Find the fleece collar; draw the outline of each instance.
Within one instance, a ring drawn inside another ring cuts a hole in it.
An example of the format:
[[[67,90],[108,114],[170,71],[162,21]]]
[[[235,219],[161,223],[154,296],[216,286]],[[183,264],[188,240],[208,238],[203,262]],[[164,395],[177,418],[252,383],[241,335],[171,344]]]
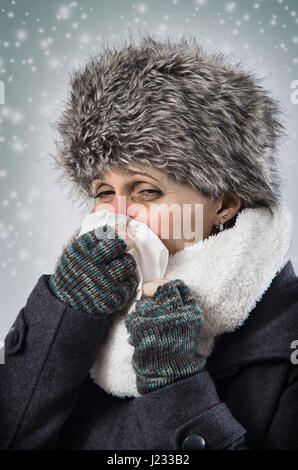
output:
[[[215,337],[224,333],[233,331],[237,328],[241,327],[270,285],[273,279],[281,270],[289,260],[291,244],[292,216],[287,203],[283,202],[275,208],[244,208],[238,215],[234,226],[187,247],[183,250],[169,256],[168,264],[164,277],[169,280],[182,279],[190,289],[204,315],[204,322],[200,336],[199,352],[207,357],[211,354]],[[139,397],[136,386],[136,376],[131,362],[134,349],[127,341],[129,336],[123,319],[119,319],[113,324],[105,341],[98,353],[97,359],[90,371],[91,379],[108,393],[121,397]]]

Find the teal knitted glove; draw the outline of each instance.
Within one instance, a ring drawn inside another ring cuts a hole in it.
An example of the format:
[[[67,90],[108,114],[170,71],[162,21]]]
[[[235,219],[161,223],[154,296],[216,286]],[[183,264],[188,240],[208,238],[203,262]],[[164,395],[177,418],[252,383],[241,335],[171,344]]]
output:
[[[75,310],[79,310],[90,315],[98,315],[105,317],[122,310],[128,301],[132,299],[138,284],[136,272],[136,262],[132,255],[125,252],[127,245],[108,225],[95,229],[77,238],[65,248],[55,271],[49,279],[49,287],[53,294],[63,302],[69,305]]]
[[[135,348],[132,361],[137,378],[137,389],[140,394],[144,394],[174,382],[185,377],[190,376],[200,371],[206,363],[206,358],[197,353],[200,330],[203,323],[202,313],[199,309],[188,288],[182,280],[178,279],[166,283],[158,287],[153,297],[143,296],[136,304],[136,308],[127,317],[125,321],[127,329],[130,334],[128,341]]]

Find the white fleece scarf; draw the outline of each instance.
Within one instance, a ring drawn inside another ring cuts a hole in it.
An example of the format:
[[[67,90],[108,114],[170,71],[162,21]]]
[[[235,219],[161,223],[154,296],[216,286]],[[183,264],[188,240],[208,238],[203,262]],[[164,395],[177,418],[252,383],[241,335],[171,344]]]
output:
[[[287,203],[283,202],[278,207],[270,209],[266,208],[243,209],[238,215],[234,226],[187,247],[183,250],[170,256],[164,278],[169,280],[182,279],[190,289],[204,315],[204,323],[201,331],[199,352],[206,356],[211,354],[215,337],[223,333],[233,331],[242,325],[270,285],[273,279],[289,260],[291,244],[292,216]],[[121,397],[140,397],[136,385],[136,376],[131,361],[134,349],[127,341],[129,336],[123,318],[112,325],[105,342],[99,350],[97,359],[90,371],[90,375],[95,382],[108,393]]]

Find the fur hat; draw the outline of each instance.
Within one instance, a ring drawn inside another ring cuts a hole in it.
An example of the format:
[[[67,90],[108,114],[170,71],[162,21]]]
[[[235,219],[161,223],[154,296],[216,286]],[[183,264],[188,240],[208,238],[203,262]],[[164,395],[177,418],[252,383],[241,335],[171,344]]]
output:
[[[56,125],[60,138],[54,159],[64,178],[73,182],[81,195],[92,198],[91,181],[94,174],[101,174],[109,168],[135,164],[148,165],[165,172],[177,182],[190,185],[206,196],[217,198],[225,191],[233,191],[243,200],[242,207],[270,206],[278,203],[280,198],[280,176],[277,157],[277,143],[284,130],[280,120],[281,111],[278,103],[251,72],[244,71],[239,64],[230,64],[227,57],[220,53],[206,52],[194,37],[188,41],[183,37],[179,42],[156,40],[147,33],[137,45],[132,40],[117,48],[108,46],[85,65],[71,73],[70,83],[71,87],[64,111]]]

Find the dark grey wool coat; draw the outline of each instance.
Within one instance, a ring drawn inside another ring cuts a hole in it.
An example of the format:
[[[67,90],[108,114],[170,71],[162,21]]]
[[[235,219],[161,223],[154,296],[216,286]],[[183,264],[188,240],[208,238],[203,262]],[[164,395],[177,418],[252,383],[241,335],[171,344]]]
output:
[[[138,398],[118,398],[108,394],[91,380],[88,373],[96,358],[97,350],[109,327],[105,321],[88,316],[65,305],[50,292],[47,283],[50,275],[41,276],[7,336],[5,365],[0,366],[0,449],[96,449],[119,450],[148,449],[152,450],[207,449],[298,449],[298,369],[292,343],[298,339],[298,280],[290,260],[273,281],[242,327],[234,332],[220,336],[207,363],[207,370]]]

